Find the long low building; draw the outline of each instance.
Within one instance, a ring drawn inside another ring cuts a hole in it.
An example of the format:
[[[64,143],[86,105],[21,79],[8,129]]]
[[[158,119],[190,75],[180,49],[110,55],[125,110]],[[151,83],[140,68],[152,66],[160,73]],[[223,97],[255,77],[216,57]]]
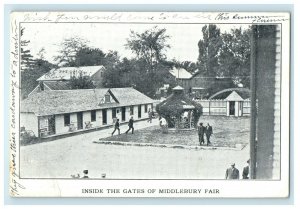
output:
[[[69,90],[45,91],[33,94],[21,102],[21,110],[20,125],[22,130],[30,130],[37,136],[44,137],[67,134],[69,133],[82,131],[99,127],[111,126],[117,117],[121,123],[127,122],[132,115],[135,120],[141,120],[148,117],[148,109],[153,107],[153,100],[140,92],[132,88],[112,88],[110,89],[91,89]]]

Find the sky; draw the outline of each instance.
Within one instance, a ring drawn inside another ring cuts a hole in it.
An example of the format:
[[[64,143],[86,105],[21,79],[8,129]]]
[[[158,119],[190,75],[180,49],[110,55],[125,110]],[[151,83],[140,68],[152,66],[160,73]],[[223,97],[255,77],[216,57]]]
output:
[[[191,61],[196,62],[198,57],[198,43],[201,38],[202,40],[202,31],[203,24],[161,24],[157,25],[151,24],[127,24],[87,23],[23,23],[21,26],[25,28],[22,39],[26,40],[30,40],[28,47],[31,51],[32,55],[36,57],[41,48],[45,48],[45,59],[55,64],[53,57],[59,55],[60,43],[66,38],[70,38],[76,36],[85,39],[89,42],[88,46],[95,48],[100,48],[103,52],[108,52],[109,50],[118,51],[121,58],[125,57],[130,58],[135,57],[130,50],[125,48],[126,40],[129,36],[131,30],[141,33],[155,26],[166,29],[166,35],[171,36],[166,42],[171,46],[166,52],[167,60],[175,59],[181,61]],[[218,25],[222,32],[228,31],[232,28],[241,26],[231,25]]]

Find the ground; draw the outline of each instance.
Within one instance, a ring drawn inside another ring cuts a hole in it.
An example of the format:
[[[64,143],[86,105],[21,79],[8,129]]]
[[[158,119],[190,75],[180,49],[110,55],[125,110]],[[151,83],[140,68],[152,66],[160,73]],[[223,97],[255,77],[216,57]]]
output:
[[[117,179],[223,179],[227,168],[231,162],[235,162],[237,168],[241,170],[249,157],[249,146],[242,147],[232,149],[234,143],[246,143],[249,138],[249,118],[206,117],[200,119],[205,123],[209,122],[214,127],[214,146],[217,145],[216,150],[206,146],[201,149],[190,149],[187,147],[183,149],[163,147],[141,146],[126,146],[107,144],[98,144],[93,142],[120,138],[118,136],[110,137],[112,129],[108,129],[90,133],[42,143],[25,146],[20,147],[21,159],[20,157],[21,173],[21,178],[70,178],[78,173],[82,176],[82,171],[88,169],[90,178],[101,178],[102,174],[106,174],[106,178]],[[134,135],[128,134],[127,138],[137,139],[145,133],[148,133],[140,140],[149,140],[151,135],[154,143],[158,143],[163,135],[158,131],[154,131],[159,121],[154,120],[152,124],[143,121],[135,124],[136,131]],[[181,143],[185,142],[190,138],[191,147],[197,143],[197,136],[195,132],[184,138],[176,137],[176,143]],[[124,125],[120,127],[123,134],[128,127]],[[169,133],[168,140],[171,140],[175,135]],[[224,147],[221,146],[223,141]]]
[[[241,118],[230,117],[214,116],[216,117],[208,116],[202,116],[200,120],[205,125],[208,123],[213,126],[213,134],[210,139],[212,147],[244,147],[248,144],[249,140],[250,126],[250,118],[245,117]],[[199,141],[198,137],[197,130],[181,131],[177,132],[171,131],[167,134],[162,134],[159,126],[155,120],[154,124],[156,125],[143,129],[137,131],[133,134],[125,134],[117,135],[117,130],[114,136],[109,137],[101,140],[110,141],[132,142],[139,143],[169,144],[183,145],[187,145],[192,146],[199,145]]]

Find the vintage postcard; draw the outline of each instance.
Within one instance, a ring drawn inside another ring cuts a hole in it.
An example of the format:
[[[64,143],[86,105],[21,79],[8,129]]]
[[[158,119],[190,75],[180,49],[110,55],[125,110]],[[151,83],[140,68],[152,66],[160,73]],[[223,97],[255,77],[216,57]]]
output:
[[[8,140],[10,151],[10,195],[16,197],[144,197],[243,198],[264,197],[283,198],[289,196],[289,108],[290,44],[290,13],[190,12],[16,12],[10,14],[10,70],[10,136]]]

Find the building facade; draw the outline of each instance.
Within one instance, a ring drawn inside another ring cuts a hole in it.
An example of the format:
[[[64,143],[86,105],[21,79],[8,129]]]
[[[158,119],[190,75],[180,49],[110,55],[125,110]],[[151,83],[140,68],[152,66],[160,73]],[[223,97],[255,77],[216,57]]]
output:
[[[213,95],[208,99],[195,99],[195,101],[199,103],[203,108],[203,115],[209,115],[232,116],[238,117],[243,116],[250,116],[251,105],[250,98],[250,91],[249,89],[241,88],[233,88],[229,89],[226,89],[219,92]]]
[[[96,130],[102,127],[113,126],[115,119],[119,119],[121,124],[128,122],[131,116],[136,121],[148,118],[148,112],[149,108],[153,108],[153,100],[140,92],[132,88],[113,88],[111,89],[94,89],[66,90],[52,91],[36,93],[21,102],[21,109],[20,126],[24,129],[33,132],[36,136],[43,137],[47,137],[57,135],[64,135],[69,133],[95,129]]]

